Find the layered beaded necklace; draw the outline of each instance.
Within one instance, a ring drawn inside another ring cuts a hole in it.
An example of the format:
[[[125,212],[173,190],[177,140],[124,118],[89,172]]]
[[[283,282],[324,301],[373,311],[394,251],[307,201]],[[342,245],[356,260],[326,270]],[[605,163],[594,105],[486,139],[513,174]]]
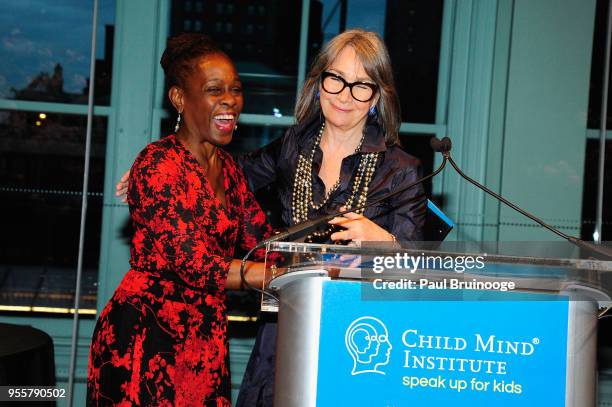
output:
[[[308,157],[303,154],[299,155],[294,181],[292,201],[292,219],[294,223],[300,223],[308,220],[309,209],[318,210],[327,203],[340,184],[339,178],[328,191],[320,203],[315,203],[312,196],[312,185],[313,175],[312,170],[315,153],[320,144],[326,123],[323,123]],[[378,152],[361,154],[357,170],[354,176],[350,195],[343,206],[347,209],[362,206],[366,203],[369,185],[373,176],[379,156]],[[326,241],[335,230],[331,226],[322,232],[315,232],[306,238],[306,241]],[[365,131],[355,151],[355,154],[359,152],[363,143],[365,135]],[[359,208],[355,212],[359,214],[363,214],[364,208]]]

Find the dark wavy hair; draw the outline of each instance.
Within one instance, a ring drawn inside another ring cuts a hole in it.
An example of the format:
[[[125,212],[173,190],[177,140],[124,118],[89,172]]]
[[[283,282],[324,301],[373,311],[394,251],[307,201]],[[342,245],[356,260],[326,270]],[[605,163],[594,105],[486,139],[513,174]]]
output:
[[[185,88],[185,80],[195,69],[195,63],[197,58],[203,57],[214,54],[219,54],[227,56],[208,36],[197,33],[182,33],[168,39],[167,45],[161,58],[160,63],[164,71],[169,87],[176,86]]]
[[[387,145],[399,144],[398,136],[401,120],[399,98],[396,91],[390,59],[387,48],[378,34],[358,29],[350,29],[334,37],[316,57],[307,76],[297,101],[295,109],[295,117],[298,124],[314,119],[321,114],[321,107],[316,94],[321,85],[321,75],[333,62],[345,47],[352,47],[368,75],[378,86],[379,97],[376,105],[378,112],[376,116],[376,121],[385,134],[385,141]]]

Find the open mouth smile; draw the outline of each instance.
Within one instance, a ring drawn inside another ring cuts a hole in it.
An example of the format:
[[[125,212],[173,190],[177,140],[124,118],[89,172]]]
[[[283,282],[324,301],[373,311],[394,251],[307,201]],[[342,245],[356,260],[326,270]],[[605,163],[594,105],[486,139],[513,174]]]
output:
[[[213,121],[217,129],[223,132],[229,132],[233,130],[235,126],[236,120],[236,115],[233,113],[225,113],[221,114],[213,115]]]

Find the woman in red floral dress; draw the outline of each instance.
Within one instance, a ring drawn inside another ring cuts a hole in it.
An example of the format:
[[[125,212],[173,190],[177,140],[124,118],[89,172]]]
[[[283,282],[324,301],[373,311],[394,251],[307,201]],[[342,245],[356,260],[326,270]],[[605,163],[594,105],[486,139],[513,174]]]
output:
[[[171,39],[160,61],[170,84],[169,98],[179,113],[176,133],[148,145],[140,154],[131,170],[128,199],[135,230],[131,248],[131,267],[98,319],[92,341],[88,373],[88,405],[205,406],[230,406],[230,381],[226,332],[225,289],[240,287],[239,261],[232,258],[236,246],[248,249],[270,232],[265,216],[247,187],[243,174],[229,155],[220,148],[230,142],[243,102],[240,80],[232,61],[203,35],[183,34]],[[263,268],[261,263],[249,263],[246,274],[252,284],[261,283]]]

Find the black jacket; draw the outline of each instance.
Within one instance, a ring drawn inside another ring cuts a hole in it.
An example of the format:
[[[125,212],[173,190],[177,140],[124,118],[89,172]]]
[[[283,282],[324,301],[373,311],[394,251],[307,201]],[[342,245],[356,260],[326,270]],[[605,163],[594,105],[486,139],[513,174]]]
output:
[[[321,125],[319,119],[308,123],[290,127],[282,137],[254,152],[238,159],[252,190],[255,191],[276,182],[279,200],[282,206],[282,220],[285,225],[292,225],[291,205],[295,172],[299,154],[309,155]],[[379,127],[373,120],[369,120],[365,129],[366,134],[359,153],[351,155],[342,160],[340,175],[340,186],[334,191],[326,204],[318,211],[310,210],[309,219],[338,211],[350,195],[352,182],[359,164],[359,155],[370,152],[382,152],[382,159],[379,159],[376,170],[369,186],[368,202],[421,178],[421,169],[419,160],[403,151],[398,145],[386,146],[384,136]],[[423,240],[423,228],[426,211],[426,199],[422,184],[421,184],[365,210],[364,215],[394,235],[401,241],[414,241]],[[313,165],[313,200],[320,203],[325,194],[325,185],[318,175],[323,155],[319,147],[315,153]]]

